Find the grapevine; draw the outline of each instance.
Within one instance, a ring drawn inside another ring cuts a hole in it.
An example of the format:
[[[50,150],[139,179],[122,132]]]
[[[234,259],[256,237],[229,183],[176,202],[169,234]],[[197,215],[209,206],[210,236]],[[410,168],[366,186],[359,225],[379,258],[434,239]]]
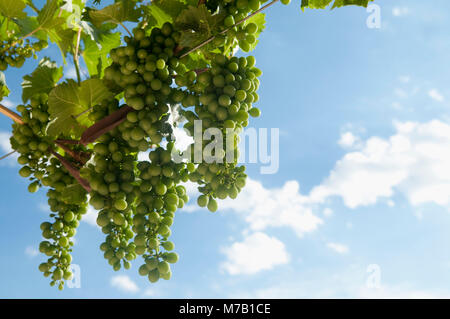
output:
[[[14,152],[18,153],[19,175],[29,180],[28,190],[32,193],[46,187],[51,220],[41,223],[42,238],[38,250],[47,257],[38,267],[45,277],[49,277],[51,285],[63,289],[66,281],[71,279],[72,250],[77,227],[91,205],[97,212],[97,223],[106,237],[100,248],[108,264],[116,271],[130,268],[133,260],[142,258],[138,273],[153,283],[172,276],[171,265],[179,260],[175,245],[170,239],[176,214],[189,200],[184,183],[189,181],[197,184],[200,195],[196,200],[198,205],[212,212],[218,211],[221,199],[235,199],[246,184],[245,166],[238,164],[240,134],[253,117],[259,117],[262,111],[256,106],[262,71],[258,68],[254,57],[241,55],[255,49],[259,36],[265,27],[264,10],[280,2],[284,5],[290,4],[291,0],[206,0],[155,0],[150,3],[138,0],[122,0],[100,7],[100,0],[92,8],[82,2],[75,9],[60,0],[48,0],[40,10],[29,0],[0,0],[0,101],[10,93],[4,72],[10,67],[21,68],[27,59],[41,55],[49,44],[59,46],[64,60],[71,54],[78,80],[64,79],[63,70],[48,58],[42,58],[33,72],[23,77],[23,104],[17,105],[17,113],[0,105],[0,112],[13,119],[11,143]],[[180,124],[190,136],[195,136],[197,122],[201,122],[201,134],[207,134],[210,128],[217,129],[231,145],[224,151],[215,149],[199,162],[195,158],[208,150],[208,142],[193,143],[185,150],[176,149],[175,127]],[[325,8],[333,2],[333,8],[351,4],[367,6],[369,0],[301,0],[301,8]],[[88,74],[87,79],[81,80],[80,59],[84,60]],[[28,16],[25,9],[28,5],[37,16]],[[137,155],[143,152],[148,153],[148,160]],[[186,156],[184,161],[175,160],[176,155]]]

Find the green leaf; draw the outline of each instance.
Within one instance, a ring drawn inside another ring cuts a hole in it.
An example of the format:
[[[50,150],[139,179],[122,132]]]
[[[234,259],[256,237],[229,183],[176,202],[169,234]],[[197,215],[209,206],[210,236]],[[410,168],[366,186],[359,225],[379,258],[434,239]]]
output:
[[[26,8],[26,4],[24,0],[0,0],[0,13],[4,16],[10,18],[22,18],[26,17],[26,13],[22,11]]]
[[[74,45],[76,36],[76,32],[71,29],[64,29],[60,26],[47,31],[48,36],[50,40],[54,43],[56,43],[60,50],[63,58],[65,64],[65,57],[68,55],[66,54],[74,51]]]
[[[374,0],[335,0],[335,1],[332,8],[333,9],[337,7],[339,7],[351,5],[355,5],[360,6],[367,7],[369,2]]]
[[[203,51],[196,50],[198,51],[192,52],[187,56],[182,59],[186,59],[183,62],[185,66],[188,70],[194,70],[206,68],[208,64],[208,60],[207,60],[202,52]]]
[[[110,60],[108,57],[109,52],[114,48],[120,46],[121,42],[121,35],[118,31],[117,33],[106,33],[98,35],[95,42],[90,37],[86,36],[83,38],[84,42],[84,49],[82,53],[83,57],[89,73],[92,76],[97,75],[102,76],[104,68],[105,68],[111,64]]]
[[[180,45],[184,47],[193,47],[212,36],[218,29],[218,26],[223,17],[222,15],[212,15],[205,5],[201,5],[198,7],[191,6],[183,11],[181,13],[176,20],[177,29],[181,31]]]
[[[44,6],[40,11],[37,18],[39,24],[39,28],[44,29],[51,29],[55,27],[64,23],[65,19],[62,17],[58,17],[57,12],[63,4],[61,0],[48,0]]]
[[[143,7],[144,12],[147,22],[148,26],[153,27],[161,27],[164,23],[168,22],[172,23],[173,21],[172,15],[168,14],[165,10],[158,5],[159,4],[152,3],[152,5],[146,6]]]
[[[19,27],[19,33],[17,34],[19,37],[24,36],[39,28],[39,23],[37,19],[37,17],[26,17],[22,19],[16,19],[14,20]],[[43,30],[39,30],[39,31],[34,32],[32,36],[37,39],[46,41],[48,37],[47,33]]]
[[[80,88],[80,101],[82,105],[86,106],[86,110],[98,104],[105,99],[113,98],[111,92],[107,89],[102,80],[98,79],[89,79],[82,82]]]
[[[124,0],[115,3],[104,8],[100,10],[92,9],[89,10],[88,13],[90,20],[94,25],[98,27],[102,24],[108,22],[112,23],[119,24],[126,21],[137,22],[142,14],[142,9],[136,7],[136,2],[132,0]]]
[[[4,98],[2,97],[8,96],[10,92],[10,91],[6,83],[6,81],[4,73],[0,71],[0,101]]]
[[[179,16],[183,10],[187,9],[190,6],[196,7],[198,3],[198,0],[153,0],[150,6],[144,6],[144,10],[154,6],[158,8],[158,11],[155,10],[156,14],[162,15],[158,18],[164,17],[168,17],[168,22],[173,22],[173,18]],[[149,13],[153,13],[150,9]],[[157,19],[157,17],[154,18]]]
[[[48,58],[45,58],[40,61],[38,66],[30,75],[26,75],[23,77],[22,88],[23,88],[22,95],[22,99],[25,104],[30,98],[36,94],[43,93],[49,93],[54,88],[56,84],[63,75],[63,67],[57,67],[57,64]]]
[[[51,121],[47,128],[47,134],[54,136],[61,134],[69,134],[73,133],[79,137],[86,126],[91,124],[86,115],[75,118],[78,115],[104,100],[112,97],[112,93],[106,88],[101,80],[97,79],[89,79],[82,82],[79,87],[75,81],[70,80],[57,86],[50,92],[48,101],[50,117]]]
[[[301,7],[302,9],[306,8],[315,9],[324,9],[330,5],[333,1],[333,0],[302,0]],[[333,3],[332,9],[339,7],[351,5],[356,5],[360,6],[367,7],[369,1],[374,1],[372,0],[334,0],[334,4]]]

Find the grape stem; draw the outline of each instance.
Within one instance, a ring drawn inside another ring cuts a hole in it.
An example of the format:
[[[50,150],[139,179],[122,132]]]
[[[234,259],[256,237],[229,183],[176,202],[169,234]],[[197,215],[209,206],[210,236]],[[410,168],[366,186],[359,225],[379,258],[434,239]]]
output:
[[[52,150],[51,152],[60,162],[68,171],[79,183],[87,192],[91,192],[91,188],[88,181],[87,181],[81,177],[79,171],[66,159],[59,154]]]
[[[78,58],[79,51],[79,47],[80,43],[81,35],[82,28],[80,26],[77,32],[77,40],[74,55],[73,57],[75,66],[78,84],[80,85],[81,81],[81,79],[79,67],[79,56]]]
[[[269,3],[265,5],[251,14],[241,20],[237,22],[233,25],[225,29],[217,34],[212,36],[193,48],[188,51],[180,56],[180,58],[182,58],[199,49],[205,45],[209,43],[215,39],[217,35],[222,35],[226,33],[233,28],[239,25],[255,15],[259,13],[279,1],[280,0],[274,0]]]
[[[12,151],[6,154],[1,157],[0,156],[0,160],[2,160],[8,157],[16,152],[15,150],[13,151]]]
[[[62,139],[58,139],[54,141],[56,142],[55,143],[71,145],[75,145],[79,144],[79,141],[77,140]]]
[[[88,109],[74,116],[73,115],[74,119],[76,119],[87,113],[92,111],[93,109],[93,107],[92,107]]]
[[[72,150],[57,141],[55,141],[55,144],[63,150],[64,150],[64,152],[68,154],[78,162],[84,165],[85,163],[85,161],[80,153]]]
[[[0,104],[0,113],[1,113],[12,119],[14,121],[19,124],[24,124],[23,120],[22,120],[21,116],[4,106]]]
[[[39,11],[36,6],[32,3],[32,0],[28,0],[27,3],[27,4],[31,9],[37,13],[39,13]]]
[[[40,26],[38,27],[29,33],[23,36],[18,40],[12,43],[10,47],[13,47],[18,44],[20,40],[22,40],[31,36],[38,31],[42,29],[41,28]]]
[[[134,36],[132,34],[126,26],[121,22],[118,23],[125,29],[125,30],[129,35],[130,37]]]

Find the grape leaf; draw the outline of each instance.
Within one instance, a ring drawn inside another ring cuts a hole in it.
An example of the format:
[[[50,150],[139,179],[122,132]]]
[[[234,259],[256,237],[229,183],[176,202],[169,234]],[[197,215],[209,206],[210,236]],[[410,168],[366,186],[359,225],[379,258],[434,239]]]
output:
[[[4,16],[10,18],[22,18],[26,17],[26,13],[22,11],[26,8],[26,4],[24,0],[0,0],[0,13]]]
[[[14,19],[14,22],[20,27],[17,35],[20,37],[20,36],[24,36],[39,28],[39,23],[37,19],[37,17],[30,17],[28,16],[22,19]],[[48,36],[46,32],[43,30],[39,30],[35,32],[34,32],[32,36],[37,39],[42,40],[47,40]]]
[[[188,70],[194,70],[206,68],[208,64],[208,60],[207,60],[202,52],[198,50],[194,52],[191,52],[188,56],[184,57],[185,61],[183,61],[183,62]]]
[[[101,80],[97,79],[89,79],[82,82],[79,87],[75,81],[70,80],[57,86],[50,92],[48,101],[50,117],[51,121],[47,128],[47,134],[54,136],[64,133],[69,134],[72,132],[79,137],[84,129],[80,124],[87,126],[91,123],[85,115],[77,118],[74,117],[89,109],[103,100],[112,97],[111,92],[106,88]]]
[[[63,29],[61,25],[57,27],[47,31],[49,39],[54,43],[56,43],[60,50],[64,62],[65,64],[65,58],[68,52],[74,52],[74,45],[76,38],[76,32],[72,29]]]
[[[82,55],[86,64],[88,71],[91,76],[96,75],[102,76],[104,68],[110,65],[110,60],[108,57],[109,52],[114,48],[120,46],[121,42],[121,35],[119,32],[115,33],[105,33],[97,34],[95,41],[90,38],[91,37],[86,36],[83,38],[84,42],[84,49]]]
[[[369,2],[374,0],[335,0],[335,1],[332,8],[333,9],[337,7],[339,7],[351,5],[356,5],[360,6],[367,7]]]
[[[111,5],[107,6],[100,10],[90,8],[88,12],[88,16],[90,20],[94,25],[98,27],[105,22],[109,22],[117,24],[127,21],[137,22],[142,14],[142,8],[136,8],[136,2],[132,0],[124,0],[115,3]]]
[[[167,16],[169,20],[166,21],[173,22],[173,17],[178,17],[182,11],[186,9],[190,6],[196,7],[198,4],[198,0],[154,0],[149,7],[156,6],[159,10],[158,12],[162,15]],[[144,8],[144,10],[149,8]]]
[[[223,15],[212,15],[205,5],[201,5],[197,7],[191,6],[184,10],[176,19],[176,26],[181,32],[180,45],[184,47],[193,47],[212,36],[218,29],[219,22],[223,19]]]
[[[153,1],[152,5],[143,7],[144,14],[147,21],[147,25],[151,27],[160,27],[166,22],[173,22],[172,16],[165,11],[159,5],[154,2]]]
[[[57,12],[64,3],[60,0],[47,0],[47,1],[43,8],[39,12],[38,17],[37,15],[37,20],[39,24],[39,28],[48,30],[53,28],[64,23],[65,19],[56,15]]]
[[[302,9],[306,8],[315,9],[324,9],[330,5],[333,1],[333,0],[302,0],[301,7]],[[367,7],[369,1],[374,1],[372,0],[334,0],[334,2],[332,8],[333,9],[337,7],[340,7],[350,5],[355,5]]]
[[[4,98],[2,97],[8,96],[10,92],[10,91],[6,83],[6,81],[4,73],[0,71],[0,101]]]
[[[48,58],[45,58],[40,61],[38,66],[30,75],[26,75],[23,77],[22,88],[23,88],[22,95],[22,99],[25,104],[30,98],[36,94],[43,93],[49,93],[54,88],[56,84],[63,75],[63,67],[57,67],[56,63],[52,61]]]

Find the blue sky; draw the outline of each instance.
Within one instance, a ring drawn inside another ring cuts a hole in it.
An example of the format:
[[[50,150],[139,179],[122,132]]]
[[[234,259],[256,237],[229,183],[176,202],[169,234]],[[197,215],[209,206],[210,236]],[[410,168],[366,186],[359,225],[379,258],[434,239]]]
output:
[[[39,224],[48,218],[45,191],[29,195],[26,181],[17,175],[18,167],[12,158],[0,162],[1,185],[0,236],[0,297],[59,298],[179,298],[284,297],[288,298],[425,297],[450,297],[450,212],[450,88],[450,66],[448,59],[450,48],[450,3],[444,0],[426,1],[376,0],[381,10],[381,29],[370,29],[365,25],[369,14],[365,9],[353,7],[301,13],[294,3],[288,7],[276,5],[267,10],[267,27],[254,54],[262,72],[259,104],[263,115],[250,123],[255,128],[280,128],[280,166],[277,174],[261,175],[259,164],[248,164],[249,183],[237,200],[223,202],[215,215],[194,206],[196,195],[191,189],[191,205],[177,214],[171,233],[181,260],[174,266],[172,280],[152,284],[137,274],[138,262],[128,271],[114,272],[103,258],[98,248],[104,236],[95,224],[95,213],[89,214],[78,230],[73,260],[81,268],[81,288],[65,289],[62,293],[51,287],[36,267],[45,258],[36,252],[41,238]],[[5,73],[12,93],[5,103],[12,107],[19,102],[21,77],[32,70],[38,61],[28,61],[25,70],[10,69]],[[4,153],[8,152],[10,120],[2,116],[0,120],[0,149]],[[55,61],[62,62],[57,49],[46,51]],[[66,65],[67,76],[74,76],[73,67]]]

